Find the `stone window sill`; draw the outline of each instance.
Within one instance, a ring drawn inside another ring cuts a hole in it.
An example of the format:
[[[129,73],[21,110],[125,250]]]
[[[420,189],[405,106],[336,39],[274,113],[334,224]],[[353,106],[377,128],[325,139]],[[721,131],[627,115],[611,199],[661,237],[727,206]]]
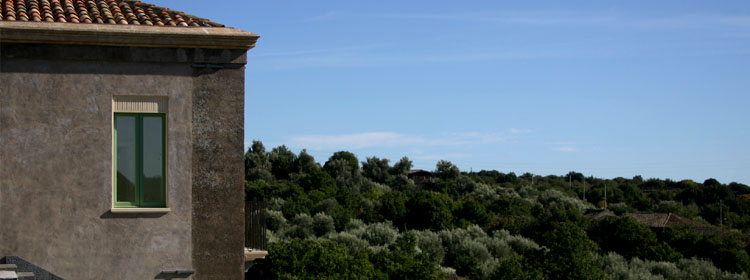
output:
[[[113,213],[167,213],[171,211],[171,209],[169,208],[111,208],[110,212]]]
[[[259,250],[255,249],[245,248],[244,254],[245,256],[245,262],[249,262],[253,261],[257,259],[265,259],[265,258],[268,254],[268,252],[264,250]]]

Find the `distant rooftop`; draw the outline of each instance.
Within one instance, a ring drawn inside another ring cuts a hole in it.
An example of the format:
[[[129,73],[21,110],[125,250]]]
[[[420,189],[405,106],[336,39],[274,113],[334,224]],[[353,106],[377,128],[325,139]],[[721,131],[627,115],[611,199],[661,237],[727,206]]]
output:
[[[33,22],[85,23],[94,24],[137,25],[157,26],[194,27],[224,27],[224,25],[202,18],[166,8],[138,1],[125,0],[1,0],[2,6],[0,13],[0,21]]]
[[[710,225],[703,224],[680,216],[672,213],[629,213],[624,215],[633,218],[639,222],[644,224],[650,227],[657,228],[663,228],[680,227],[682,226],[694,228],[710,228]]]
[[[604,219],[604,218],[612,216],[616,216],[617,215],[613,212],[607,209],[586,209],[583,215],[587,218],[589,219],[596,220]]]

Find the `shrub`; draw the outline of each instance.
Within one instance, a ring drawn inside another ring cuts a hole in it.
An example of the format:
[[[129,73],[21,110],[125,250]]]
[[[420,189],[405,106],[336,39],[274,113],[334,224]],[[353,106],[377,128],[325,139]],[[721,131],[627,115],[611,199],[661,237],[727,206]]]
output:
[[[348,248],[349,252],[353,255],[357,255],[365,253],[369,250],[369,243],[366,241],[351,233],[347,232],[342,232],[340,233],[331,234],[327,237],[328,239],[344,245]]]
[[[368,260],[366,255],[353,256],[349,254],[345,246],[331,241],[325,241],[293,239],[285,242],[271,243],[269,250],[269,254],[266,259],[258,260],[246,277],[253,279],[357,279],[373,279],[377,277],[374,267]]]
[[[292,226],[285,232],[285,237],[290,238],[305,238],[313,236],[313,219],[308,214],[304,213],[303,214],[299,214],[294,217],[291,222]]]
[[[330,233],[335,232],[334,222],[332,217],[323,213],[317,213],[313,218],[313,229],[316,236],[323,236]]]
[[[443,247],[442,242],[438,234],[434,232],[430,231],[409,231],[414,234],[417,239],[417,245],[420,252],[424,254],[429,258],[432,263],[437,265],[442,263],[445,255],[445,251]]]
[[[605,272],[610,278],[615,279],[631,280],[642,279],[698,280],[705,279],[747,279],[745,272],[738,274],[734,274],[723,271],[714,266],[710,261],[693,258],[689,259],[680,259],[677,263],[642,260],[638,258],[634,258],[629,261],[624,257],[614,252],[610,252],[603,256],[599,257],[599,259]]]
[[[390,222],[384,222],[382,223],[376,223],[370,224],[366,227],[362,238],[368,241],[371,245],[382,246],[387,246],[392,244],[396,239],[398,235],[398,231],[392,226]]]
[[[681,258],[681,255],[664,242],[658,241],[655,233],[650,230],[647,226],[638,222],[634,219],[629,217],[608,217],[597,222],[591,226],[589,233],[592,240],[598,243],[602,250],[606,252],[613,251],[627,258],[637,257],[643,259],[650,259],[660,261],[673,261]]]

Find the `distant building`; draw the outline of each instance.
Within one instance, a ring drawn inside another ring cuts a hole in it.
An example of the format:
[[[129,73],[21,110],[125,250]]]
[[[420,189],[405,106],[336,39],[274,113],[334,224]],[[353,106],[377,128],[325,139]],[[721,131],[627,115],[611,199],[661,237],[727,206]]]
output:
[[[415,184],[416,185],[420,186],[429,183],[433,183],[434,181],[434,177],[433,173],[425,170],[417,169],[413,169],[415,170],[409,170],[407,175],[409,179],[411,179]]]
[[[0,9],[0,226],[0,256],[17,256],[64,279],[243,279],[244,259],[263,257],[266,252],[245,248],[245,211],[243,175],[244,77],[247,51],[255,46],[258,35],[224,26],[206,19],[138,1],[123,0],[7,0]],[[207,1],[204,5],[219,5],[231,10],[231,5]]]
[[[583,212],[583,216],[591,220],[598,220],[603,219],[607,217],[615,217],[616,215],[615,213],[607,209],[586,209],[584,213]]]
[[[697,222],[672,213],[629,213],[624,216],[633,218],[637,221],[652,228],[668,228],[687,227],[703,231],[712,231],[713,226]]]

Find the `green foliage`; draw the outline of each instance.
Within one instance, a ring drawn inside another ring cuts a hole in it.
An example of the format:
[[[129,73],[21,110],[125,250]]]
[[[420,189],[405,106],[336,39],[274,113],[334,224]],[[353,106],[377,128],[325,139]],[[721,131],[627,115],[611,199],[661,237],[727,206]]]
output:
[[[564,204],[556,204],[545,207],[539,205],[535,205],[532,210],[532,214],[536,217],[536,221],[525,230],[524,235],[529,236],[538,241],[544,240],[543,235],[553,230],[563,223],[581,230],[586,228],[588,222],[576,208],[570,205]],[[547,245],[546,243],[542,242],[542,245]]]
[[[492,229],[504,229],[516,234],[517,234],[529,226],[530,222],[534,219],[532,212],[533,204],[529,201],[520,197],[517,193],[513,192],[512,194],[503,193],[498,195],[497,199],[490,203],[488,210],[491,212],[498,213],[498,218],[493,222]]]
[[[389,173],[393,176],[403,175],[407,175],[408,171],[412,169],[413,163],[407,158],[409,157],[402,157],[389,171]]]
[[[300,153],[297,159],[297,166],[300,173],[308,173],[313,169],[319,169],[320,165],[316,162],[313,156],[307,153],[307,152],[304,148]]]
[[[485,227],[489,226],[490,220],[490,216],[487,212],[484,206],[478,202],[472,199],[467,199],[460,203],[457,208],[454,214],[457,219],[456,224],[459,227],[465,227],[474,224],[478,225],[481,227]]]
[[[278,179],[289,179],[290,175],[298,170],[297,160],[297,156],[286,147],[282,145],[273,149],[268,155],[271,165],[271,173]]]
[[[369,243],[361,238],[355,234],[351,232],[341,232],[328,236],[328,239],[344,245],[349,249],[350,254],[355,255],[366,254],[370,252],[370,247]]]
[[[437,163],[436,168],[436,175],[443,179],[455,179],[459,177],[460,172],[457,166],[448,161],[442,160]]]
[[[502,173],[495,170],[487,171],[488,170],[483,170],[476,173],[472,173],[470,174],[474,180],[478,182],[482,182],[486,184],[518,183],[518,179],[516,175],[512,172],[507,174]]]
[[[319,193],[316,197],[316,202],[326,198],[334,196],[338,190],[335,180],[326,172],[321,168],[317,166],[314,166],[307,169],[307,171],[298,175],[295,179],[296,183],[300,186],[307,192],[316,191]]]
[[[639,223],[634,219],[629,217],[608,217],[593,224],[589,231],[589,235],[593,241],[597,243],[603,252],[608,252],[613,251],[629,259],[634,257],[659,261],[674,261],[679,260],[682,256],[669,246],[663,242],[658,241],[655,233],[650,230],[646,225]]]
[[[284,192],[286,199],[281,207],[281,210],[284,214],[285,217],[290,218],[300,214],[308,214],[313,206],[313,201],[309,199],[307,195],[302,188],[297,185],[292,185]]]
[[[271,172],[271,163],[269,160],[264,147],[260,141],[253,141],[253,144],[245,155],[245,180],[251,181],[258,180],[271,181],[273,178]]]
[[[399,234],[398,230],[391,225],[391,223],[374,223],[366,226],[363,236],[370,244],[378,246],[388,246],[394,243]]]
[[[462,240],[456,248],[456,251],[451,260],[446,262],[456,269],[456,272],[460,275],[466,275],[472,279],[486,279],[488,274],[495,270],[493,261],[494,259],[485,245],[476,241],[470,240]]]
[[[340,160],[344,162],[350,172],[354,172],[359,170],[359,161],[353,153],[345,151],[340,151],[334,153],[328,160],[324,166],[328,171],[331,163],[335,161]]]
[[[542,192],[538,197],[538,201],[544,205],[559,204],[565,204],[569,206],[573,207],[581,211],[586,209],[591,208],[591,205],[586,203],[578,198],[565,195],[564,193],[558,190],[553,189],[549,189]]]
[[[634,258],[629,261],[615,252],[611,252],[599,258],[606,274],[612,279],[636,280],[645,279],[651,279],[658,280],[669,279],[680,280],[687,279],[691,280],[714,279],[747,279],[746,273],[736,274],[723,271],[712,265],[710,261],[702,260],[694,258],[688,259],[681,259],[676,263],[652,261],[644,261],[638,258]]]
[[[548,251],[541,251],[537,261],[545,274],[548,278],[561,279],[600,279],[604,277],[600,267],[594,262],[594,246],[588,238],[585,231],[577,225],[571,222],[551,222],[552,230],[541,234],[540,242],[547,247]]]
[[[328,174],[336,180],[336,183],[343,192],[340,192],[341,195],[356,195],[360,192],[362,185],[362,177],[359,169],[352,169],[352,166],[348,160],[344,159],[333,159],[326,162],[324,167]]]
[[[382,250],[375,254],[371,260],[377,270],[382,273],[381,277],[385,279],[433,279],[437,280],[441,279],[434,266],[430,261],[428,257],[423,254],[416,252],[416,239],[414,234],[406,233],[399,237],[396,241],[388,250]]]
[[[302,213],[295,216],[291,221],[291,227],[289,227],[285,233],[285,236],[289,238],[306,238],[315,236],[314,233],[313,222],[313,218],[306,213]]]
[[[596,248],[594,243],[590,241],[584,229],[587,223],[576,208],[567,204],[554,204],[546,207],[536,206],[533,210],[538,220],[527,229],[527,234],[547,249],[528,254],[536,264],[545,273],[546,277],[558,279],[599,279],[603,276],[600,267],[595,263],[593,258]]]
[[[492,236],[488,235],[485,231],[476,225],[472,225],[465,229],[457,228],[449,230],[443,230],[439,232],[439,237],[442,242],[445,253],[443,265],[454,267],[459,275],[467,275],[474,278],[481,279],[487,279],[498,268],[497,259],[511,256],[514,254],[520,254],[533,253],[539,250],[539,246],[531,240],[517,235],[512,235],[506,231],[495,231]],[[423,236],[430,236],[429,234],[422,232],[417,236],[420,236],[420,243]]]
[[[266,223],[267,229],[273,232],[280,232],[286,229],[288,223],[286,219],[281,211],[271,210],[266,210]]]
[[[432,231],[409,231],[414,234],[417,239],[417,246],[422,253],[435,265],[442,263],[446,253],[443,247],[441,239],[438,234]]]
[[[375,182],[380,183],[386,183],[390,181],[391,176],[390,172],[389,159],[380,159],[376,157],[368,157],[366,161],[362,163],[362,167],[363,175],[367,178]]]
[[[266,200],[270,204],[266,220],[271,255],[257,264],[248,275],[260,279],[433,279],[454,275],[475,279],[743,279],[750,268],[747,242],[750,229],[750,187],[737,183],[723,184],[711,179],[702,182],[617,177],[607,180],[572,172],[561,176],[505,173],[496,171],[462,172],[449,161],[438,161],[433,181],[416,184],[407,177],[413,162],[404,157],[390,167],[388,159],[369,157],[361,166],[354,154],[344,151],[336,152],[322,167],[303,149],[297,156],[283,145],[268,152],[258,140],[245,154],[246,200]],[[719,210],[724,215],[723,228],[703,228],[700,233],[691,229],[669,229],[654,231],[630,219],[609,218],[596,222],[589,221],[580,214],[603,200],[606,183],[608,207],[617,214],[657,211],[675,213],[688,218],[719,224]],[[587,201],[581,200],[584,181],[587,187]]]
[[[252,272],[247,276],[251,279],[375,279],[377,274],[373,266],[369,261],[366,254],[355,256],[350,255],[347,248],[343,245],[330,241],[322,241],[294,239],[288,241],[270,244],[269,253],[266,259],[257,260]]]
[[[333,218],[332,218],[324,213],[317,213],[313,218],[313,230],[316,236],[324,236],[331,233],[335,233],[335,228]]]
[[[681,253],[687,257],[695,257],[713,260],[714,263],[718,268],[732,272],[750,271],[750,258],[747,251],[742,248],[747,245],[743,244],[742,234],[737,232],[728,232],[717,234],[703,234],[686,228],[680,229],[669,229],[662,232],[660,238],[677,249]]]
[[[415,197],[407,203],[407,221],[404,226],[413,229],[429,229],[438,230],[450,228],[452,224],[453,217],[452,212],[453,208],[453,202],[451,198],[445,194],[428,191],[422,191],[417,193]]]
[[[400,192],[389,192],[380,197],[381,206],[379,210],[380,216],[387,217],[392,220],[397,227],[401,228],[405,225],[406,221],[406,205],[408,198],[404,193]]]
[[[494,273],[490,277],[491,279],[502,280],[523,280],[544,279],[543,272],[531,262],[523,255],[514,254],[514,255],[498,260],[497,268]]]

